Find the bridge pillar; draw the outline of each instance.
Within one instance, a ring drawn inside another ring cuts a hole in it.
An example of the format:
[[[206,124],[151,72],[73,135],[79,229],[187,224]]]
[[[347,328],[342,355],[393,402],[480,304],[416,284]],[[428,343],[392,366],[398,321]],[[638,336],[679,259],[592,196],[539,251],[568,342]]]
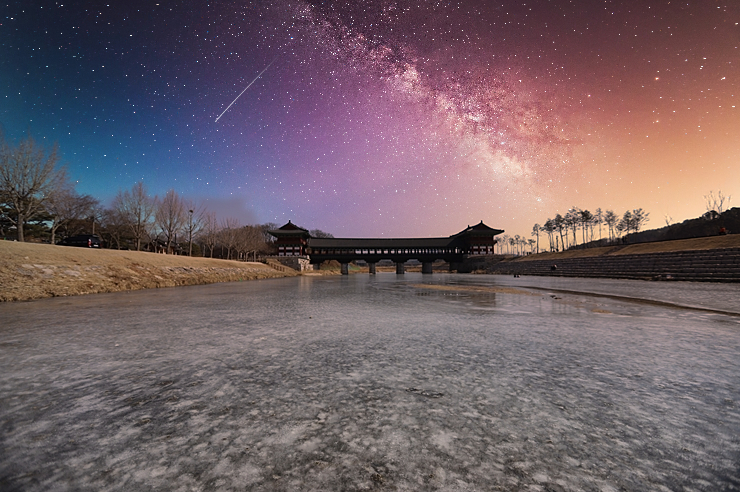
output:
[[[341,263],[341,274],[344,275],[348,275],[349,272],[348,263]]]
[[[432,262],[422,262],[422,274],[431,274],[433,273],[432,266]]]
[[[405,272],[404,262],[396,262],[396,274],[404,274]]]
[[[376,263],[374,262],[368,262],[369,274],[373,275],[376,274]]]

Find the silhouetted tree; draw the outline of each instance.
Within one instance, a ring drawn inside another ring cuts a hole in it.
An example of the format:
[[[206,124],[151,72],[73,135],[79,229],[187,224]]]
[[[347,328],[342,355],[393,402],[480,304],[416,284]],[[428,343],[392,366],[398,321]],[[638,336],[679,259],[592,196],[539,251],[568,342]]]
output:
[[[312,237],[317,238],[335,238],[332,234],[325,232],[319,229],[314,229],[309,231],[309,233]]]
[[[587,243],[586,238],[586,233],[589,225],[593,219],[593,216],[590,211],[586,210],[579,210],[582,232],[583,244]]]
[[[641,207],[637,209],[633,209],[631,216],[631,227],[634,232],[638,232],[641,228],[649,219],[649,213],[644,211]]]
[[[564,226],[565,228],[565,223],[564,218],[560,214],[556,214],[555,218],[553,219],[553,223],[560,236],[561,245],[564,250],[563,232]],[[556,250],[558,249],[556,246]],[[567,230],[566,233],[567,235]]]
[[[599,239],[602,239],[602,225],[604,222],[604,214],[601,208],[597,208],[594,214],[593,215],[593,223],[599,226]]]
[[[531,235],[535,237],[536,237],[536,241],[537,253],[539,253],[539,236],[542,229],[542,228],[539,223],[535,223],[532,230]]]
[[[568,247],[577,245],[577,230],[580,219],[579,209],[576,207],[572,207],[568,212],[564,218],[568,228],[572,231],[573,237],[573,242]]]
[[[607,224],[609,232],[609,239],[612,240],[616,237],[616,227],[618,223],[619,219],[617,215],[615,214],[613,210],[607,210],[604,216],[604,222]]]
[[[631,211],[627,210],[623,215],[620,221],[619,221],[617,229],[620,234],[624,233],[628,234],[631,229],[633,224],[633,220]]]
[[[552,219],[548,218],[545,223],[542,227],[542,230],[548,234],[549,244],[551,253],[554,249],[553,234],[555,230],[555,226]]]
[[[713,191],[710,191],[708,195],[704,195],[706,206],[707,211],[716,211],[720,216],[728,206],[732,196],[724,196],[721,189],[716,196],[715,196]]]

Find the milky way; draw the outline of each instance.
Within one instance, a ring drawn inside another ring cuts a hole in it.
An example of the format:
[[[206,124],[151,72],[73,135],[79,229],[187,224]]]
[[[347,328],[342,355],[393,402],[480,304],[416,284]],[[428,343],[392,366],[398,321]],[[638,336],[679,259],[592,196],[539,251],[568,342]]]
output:
[[[660,227],[664,214],[679,220],[704,213],[703,194],[719,189],[740,199],[740,115],[737,111],[740,3],[725,1],[678,2],[544,1],[526,2],[423,2],[389,1],[343,2],[268,1],[161,4],[128,1],[126,5],[95,3],[86,8],[51,2],[18,2],[2,7],[0,78],[0,122],[7,136],[17,138],[28,132],[48,142],[58,141],[79,190],[105,200],[142,179],[155,194],[171,188],[204,201],[222,217],[233,216],[245,222],[292,222],[344,236],[449,235],[478,220],[528,238],[532,225],[573,207],[622,210],[641,207],[653,213],[649,226]],[[233,99],[275,58],[275,63],[240,97]]]

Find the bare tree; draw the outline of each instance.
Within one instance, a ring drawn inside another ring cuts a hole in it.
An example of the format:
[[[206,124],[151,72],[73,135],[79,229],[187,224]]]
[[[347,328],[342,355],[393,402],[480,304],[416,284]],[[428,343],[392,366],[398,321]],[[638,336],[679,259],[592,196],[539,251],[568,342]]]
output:
[[[59,161],[57,145],[48,150],[37,144],[32,137],[28,136],[20,141],[17,146],[9,143],[0,134],[0,202],[4,203],[8,211],[7,218],[17,229],[17,239],[21,242],[25,240],[24,231],[24,225],[36,214],[43,211],[50,197],[60,183],[64,182],[66,178],[66,172],[64,168],[58,167]]]
[[[721,215],[729,206],[729,203],[732,197],[731,195],[727,196],[724,195],[720,189],[715,197],[713,190],[712,192],[711,190],[708,195],[704,195],[706,206],[707,212],[714,211]]]
[[[204,217],[206,213],[205,207],[201,204],[199,204],[192,200],[184,200],[184,205],[187,210],[187,222],[184,227],[185,232],[188,236],[189,250],[188,255],[192,257],[192,246],[193,236],[197,234],[203,226],[204,221]]]
[[[267,231],[278,229],[279,225],[272,222],[267,223],[263,224],[259,227],[261,228],[264,242],[268,244],[275,241],[275,237]]]
[[[220,228],[215,213],[211,212],[206,212],[203,217],[202,228],[200,234],[200,239],[202,243],[209,251],[209,256],[213,259],[213,252],[218,242]]]
[[[239,225],[238,220],[234,218],[227,218],[222,222],[222,226],[219,235],[220,242],[227,248],[227,259],[231,259],[231,252],[235,247],[238,239],[237,237]]]
[[[101,232],[101,236],[107,237],[107,243],[111,249],[115,243],[115,249],[121,249],[123,240],[126,232],[130,231],[129,225],[125,218],[122,217],[118,211],[112,208],[102,210],[100,216]]]
[[[94,218],[94,210],[99,204],[98,200],[89,195],[80,195],[75,192],[71,184],[67,183],[65,185],[61,185],[51,193],[45,207],[45,209],[51,218],[51,223],[50,227],[51,233],[51,244],[55,244],[56,233],[59,228],[73,220],[79,220],[93,216]]]
[[[275,249],[274,245],[276,238],[269,233],[268,231],[277,229],[279,226],[275,223],[268,222],[259,226],[262,234],[262,243],[260,251],[261,252],[266,254],[271,253],[275,253]]]
[[[136,250],[141,251],[141,242],[144,237],[149,234],[156,204],[156,200],[149,197],[143,182],[139,182],[134,185],[130,191],[118,192],[113,202],[112,209],[118,214],[119,218],[129,227],[136,242]]]
[[[255,254],[263,248],[264,244],[262,237],[262,231],[260,226],[255,226],[249,225],[237,229],[235,248],[238,254],[238,259],[248,260],[249,253],[253,253]]]
[[[164,236],[166,244],[166,252],[169,254],[172,250],[173,243],[175,243],[177,234],[183,230],[186,222],[186,214],[185,203],[174,189],[170,189],[158,205],[155,214],[155,221],[159,229]]]
[[[330,233],[325,232],[319,229],[314,229],[309,231],[309,233],[312,237],[317,238],[334,238],[334,236]]]
[[[508,253],[509,237],[511,237],[507,234],[502,234],[499,239],[501,246],[501,254]],[[504,251],[504,246],[506,246],[506,251]]]

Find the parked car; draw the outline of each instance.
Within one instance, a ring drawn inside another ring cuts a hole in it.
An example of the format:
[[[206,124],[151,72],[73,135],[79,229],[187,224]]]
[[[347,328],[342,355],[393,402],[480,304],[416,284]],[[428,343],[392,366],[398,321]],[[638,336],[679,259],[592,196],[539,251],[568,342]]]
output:
[[[60,245],[82,247],[99,248],[101,247],[101,241],[98,235],[78,235],[70,237],[64,239],[58,243]]]

